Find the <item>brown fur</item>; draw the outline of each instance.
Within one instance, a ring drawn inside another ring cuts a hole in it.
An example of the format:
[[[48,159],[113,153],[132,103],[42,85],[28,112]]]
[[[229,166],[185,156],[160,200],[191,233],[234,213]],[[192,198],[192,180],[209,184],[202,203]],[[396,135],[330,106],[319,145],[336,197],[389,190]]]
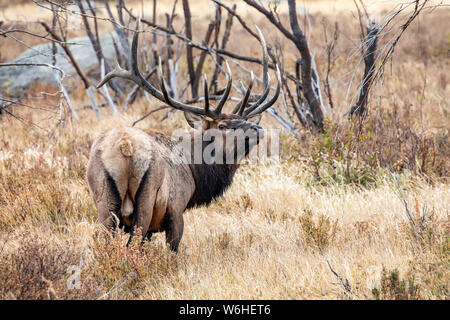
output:
[[[126,226],[125,230],[132,231],[139,227],[144,235],[159,231],[166,231],[166,239],[172,250],[177,251],[183,232],[183,212],[189,207],[208,204],[223,193],[231,183],[238,164],[196,164],[176,163],[170,156],[177,143],[161,133],[144,131],[136,128],[118,127],[102,133],[92,145],[87,171],[88,183],[99,214],[99,222],[109,229],[116,228],[113,214],[118,217],[121,225]],[[203,129],[218,128],[220,123],[233,129],[240,128],[244,130],[256,127],[257,137],[262,129],[251,123],[242,120],[238,117],[223,115],[219,120],[203,120]],[[202,131],[192,132],[191,138]],[[249,148],[258,143],[259,137],[255,141]],[[225,150],[224,155],[228,152],[237,152],[234,150]],[[226,138],[227,131],[222,131]]]

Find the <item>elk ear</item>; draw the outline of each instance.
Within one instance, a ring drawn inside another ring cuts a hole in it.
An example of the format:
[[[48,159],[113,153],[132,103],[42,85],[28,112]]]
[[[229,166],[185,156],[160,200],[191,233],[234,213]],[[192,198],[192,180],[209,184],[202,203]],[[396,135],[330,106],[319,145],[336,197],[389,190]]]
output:
[[[259,124],[260,120],[261,121],[262,116],[260,113],[247,119],[247,121],[248,121],[255,124]]]
[[[202,128],[202,120],[201,116],[188,112],[184,111],[184,115],[187,122],[191,127],[195,129],[199,129]]]

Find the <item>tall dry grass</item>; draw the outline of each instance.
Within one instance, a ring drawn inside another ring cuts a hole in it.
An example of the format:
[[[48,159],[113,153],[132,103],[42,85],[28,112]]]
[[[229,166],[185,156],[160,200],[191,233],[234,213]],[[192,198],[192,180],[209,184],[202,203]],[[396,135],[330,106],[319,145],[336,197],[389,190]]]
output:
[[[30,100],[9,110],[20,120],[5,113],[0,115],[0,299],[347,299],[449,299],[449,210],[450,206],[448,126],[449,122],[447,69],[448,34],[439,31],[448,19],[448,12],[436,10],[432,15],[425,15],[412,25],[397,49],[392,67],[371,103],[369,117],[360,131],[341,117],[349,105],[344,104],[348,67],[354,60],[346,61],[346,54],[355,47],[350,39],[357,39],[357,27],[346,30],[337,47],[338,56],[332,83],[336,105],[333,120],[327,121],[325,134],[314,137],[302,130],[303,139],[297,140],[287,133],[281,138],[281,160],[257,164],[245,164],[239,169],[231,187],[222,198],[208,207],[195,208],[185,212],[185,231],[177,256],[166,247],[163,234],[156,234],[152,241],[141,246],[137,242],[126,248],[127,235],[121,232],[112,237],[96,223],[97,213],[88,189],[85,174],[91,143],[102,130],[121,124],[129,124],[152,108],[142,97],[126,112],[114,117],[109,109],[102,108],[102,121],[97,121],[92,110],[80,108],[88,102],[81,90],[71,92],[81,121],[72,120],[64,104],[62,110],[54,97],[41,95],[42,87],[38,85],[30,91]],[[175,114],[163,122],[156,116],[139,123],[138,127],[157,129],[167,133],[185,125],[181,115]],[[322,68],[324,64],[323,43],[319,32],[313,32],[311,40],[317,51],[316,62]],[[322,18],[332,22],[336,18],[331,11],[312,14],[312,30],[321,30]],[[391,174],[397,178],[413,220],[408,219],[406,208]],[[278,39],[269,26],[259,23],[268,33],[268,42]],[[267,129],[278,125],[266,114],[262,123]],[[254,50],[242,48],[237,41],[230,41],[230,50]],[[350,15],[341,15],[350,25],[357,26]],[[284,43],[288,60],[295,50]],[[244,37],[237,28],[234,37]]]
[[[387,290],[383,297],[390,298],[399,296],[408,290],[395,293],[400,284],[391,289],[381,281],[397,269],[401,280],[411,281],[418,289],[409,298],[448,298],[449,185],[438,180],[432,184],[406,170],[398,174],[410,209],[418,224],[425,212],[425,219],[420,228],[411,228],[401,199],[390,176],[385,169],[379,168],[375,176],[376,182],[365,187],[356,183],[345,183],[325,174],[318,176],[307,161],[282,158],[280,162],[255,165],[246,164],[240,168],[232,186],[221,199],[209,207],[193,209],[185,213],[185,231],[179,254],[175,256],[166,248],[162,233],[140,248],[138,242],[126,250],[127,235],[120,233],[112,238],[95,223],[96,211],[87,187],[85,169],[90,144],[101,129],[124,121],[107,114],[100,125],[93,123],[91,111],[83,111],[81,123],[69,122],[56,128],[52,137],[44,137],[12,121],[2,121],[0,183],[0,227],[1,233],[0,295],[4,298],[135,298],[143,299],[218,298],[296,298],[375,298],[372,289]],[[66,273],[81,264],[81,288],[68,290],[73,273]],[[329,268],[327,261],[350,284],[351,292],[347,292]]]

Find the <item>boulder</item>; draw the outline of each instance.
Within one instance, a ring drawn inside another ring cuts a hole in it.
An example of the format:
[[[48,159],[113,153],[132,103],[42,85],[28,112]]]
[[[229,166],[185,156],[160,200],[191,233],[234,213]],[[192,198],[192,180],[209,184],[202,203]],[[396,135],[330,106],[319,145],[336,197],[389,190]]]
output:
[[[55,73],[59,76],[60,72],[54,69],[43,66],[14,66],[10,67],[0,67],[0,92],[9,95],[17,95],[27,90],[31,84],[39,82],[47,84],[56,84]],[[68,39],[68,45],[75,59],[84,73],[88,76],[100,73],[100,67],[95,53],[90,41],[87,37]],[[31,48],[22,53],[10,63],[52,64],[53,59],[51,43],[46,43]],[[117,34],[114,32],[101,36],[100,40],[103,54],[112,66],[117,57],[113,42],[113,38],[116,43],[121,55],[123,54]],[[67,78],[76,75],[76,71],[61,46],[56,44],[57,49],[56,60],[56,66],[64,71]]]

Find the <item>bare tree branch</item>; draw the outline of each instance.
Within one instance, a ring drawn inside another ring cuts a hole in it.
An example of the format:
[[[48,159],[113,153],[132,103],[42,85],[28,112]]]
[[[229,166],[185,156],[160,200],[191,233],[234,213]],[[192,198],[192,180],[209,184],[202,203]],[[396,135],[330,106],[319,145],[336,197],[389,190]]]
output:
[[[192,46],[186,46],[186,58],[188,70],[190,81],[192,98],[196,98],[197,94],[194,89],[194,85],[196,80],[195,77],[195,72],[193,59],[193,55]],[[192,36],[191,15],[188,0],[182,0],[185,23],[185,28],[186,38],[190,41],[192,41]]]

